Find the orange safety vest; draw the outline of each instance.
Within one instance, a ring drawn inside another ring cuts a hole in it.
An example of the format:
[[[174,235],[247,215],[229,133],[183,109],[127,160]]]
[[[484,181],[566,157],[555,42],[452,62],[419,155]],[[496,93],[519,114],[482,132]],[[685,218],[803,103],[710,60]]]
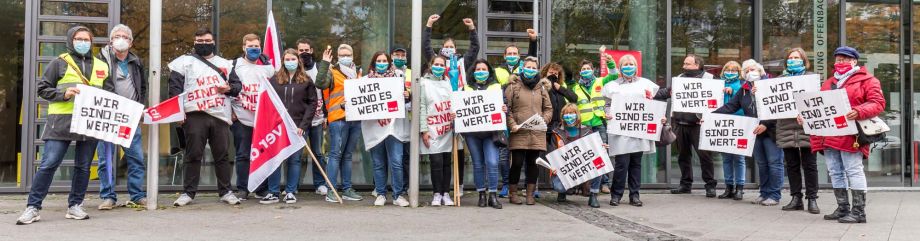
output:
[[[331,88],[324,89],[323,92],[327,113],[326,119],[329,123],[346,118],[345,117],[344,102],[344,83],[347,78],[341,71],[334,67],[330,68],[331,74],[333,80]]]

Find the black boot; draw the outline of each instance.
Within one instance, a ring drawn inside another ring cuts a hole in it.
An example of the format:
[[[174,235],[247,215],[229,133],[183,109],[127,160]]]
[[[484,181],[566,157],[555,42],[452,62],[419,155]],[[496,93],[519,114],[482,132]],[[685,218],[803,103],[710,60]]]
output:
[[[718,199],[726,199],[733,198],[734,196],[734,185],[726,185],[726,188],[722,194],[718,196]]]
[[[838,207],[833,213],[825,215],[824,218],[826,220],[836,220],[843,217],[847,216],[850,212],[850,207],[848,194],[846,188],[835,188],[834,193],[837,203]]]
[[[620,202],[620,197],[612,196],[611,197],[611,201],[610,199],[609,205],[614,206],[619,206]]]
[[[744,192],[743,193],[744,187],[743,185],[736,185],[735,188],[733,198],[733,200],[743,200]]]
[[[792,196],[792,199],[789,204],[786,205],[782,207],[782,210],[787,211],[799,210],[803,210],[805,208],[804,207],[801,196]]]
[[[816,200],[816,198],[807,198],[807,208],[808,212],[814,214],[818,214],[820,213],[820,209],[818,207]]]
[[[633,206],[640,207],[642,207],[643,206],[643,202],[640,200],[638,196],[631,196],[630,199],[629,204]]]
[[[691,192],[691,187],[689,186],[684,186],[682,185],[675,189],[671,189],[670,192],[672,194],[690,194]]]
[[[595,193],[590,193],[588,201],[588,205],[593,208],[599,208],[600,206],[600,205],[597,198],[597,194]]]
[[[708,198],[715,198],[716,196],[716,190],[715,186],[709,186],[705,187],[705,196]]]
[[[493,192],[490,192],[488,198],[489,199],[488,202],[489,206],[490,206],[495,209],[502,209],[502,206],[500,202],[499,203],[499,198],[497,197],[497,193]]]
[[[851,212],[847,215],[838,219],[838,223],[866,223],[866,215],[865,210],[866,198],[865,200],[866,190],[852,190],[853,201],[852,202],[852,208]]]
[[[480,191],[479,193],[479,197],[478,206],[481,207],[486,207],[487,203],[487,196],[485,191]]]
[[[557,198],[556,201],[560,203],[565,202],[567,202],[566,195],[565,191],[557,194]]]

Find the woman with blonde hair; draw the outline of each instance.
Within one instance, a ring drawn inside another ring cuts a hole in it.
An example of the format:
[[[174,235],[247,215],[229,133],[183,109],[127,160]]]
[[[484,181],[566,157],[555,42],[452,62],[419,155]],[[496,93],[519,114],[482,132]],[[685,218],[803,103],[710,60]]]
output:
[[[743,199],[743,190],[745,182],[745,157],[740,155],[727,153],[722,153],[723,169],[723,173],[726,187],[724,193],[718,196],[719,199],[730,199],[739,200]],[[728,103],[733,97],[739,93],[742,86],[742,81],[740,77],[741,69],[741,65],[735,61],[729,61],[724,65],[720,76],[725,81],[724,96],[724,103]],[[733,115],[744,115],[744,110],[737,110]]]

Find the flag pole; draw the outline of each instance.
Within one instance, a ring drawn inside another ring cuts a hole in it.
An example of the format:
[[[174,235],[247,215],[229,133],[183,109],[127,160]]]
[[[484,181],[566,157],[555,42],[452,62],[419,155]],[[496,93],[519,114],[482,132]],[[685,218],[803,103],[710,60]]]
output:
[[[316,167],[321,167],[316,169],[319,169],[326,183],[331,183],[325,171],[321,168],[322,166],[315,156],[310,147],[310,145],[305,145],[305,148],[316,166]],[[329,189],[333,192],[337,199],[340,204],[343,204],[342,198],[340,196],[335,189],[336,188],[331,188]]]
[[[148,100],[150,104],[159,103],[160,97],[161,44],[162,30],[162,0],[151,0],[149,3],[149,21],[150,25],[149,32],[149,77]],[[147,198],[148,202],[146,206],[147,210],[155,210],[158,208],[159,160],[160,156],[159,147],[159,124],[148,125],[147,164]]]
[[[410,206],[415,207],[419,206],[419,154],[420,140],[419,136],[420,130],[420,121],[418,117],[421,110],[419,106],[420,98],[416,93],[420,93],[419,88],[419,81],[422,71],[422,48],[421,44],[422,40],[422,0],[412,0],[411,5],[411,17],[412,21],[411,30],[411,69],[413,69],[411,79],[411,92],[412,113],[413,115],[410,120],[411,124],[411,129],[410,133],[413,133],[410,138],[409,165],[409,186],[408,194]]]
[[[461,202],[460,198],[463,191],[460,189],[459,172],[459,167],[458,152],[459,146],[458,137],[454,136],[453,140],[452,159],[453,163],[452,165],[453,171],[454,197],[453,195],[454,202],[457,207],[461,206]]]

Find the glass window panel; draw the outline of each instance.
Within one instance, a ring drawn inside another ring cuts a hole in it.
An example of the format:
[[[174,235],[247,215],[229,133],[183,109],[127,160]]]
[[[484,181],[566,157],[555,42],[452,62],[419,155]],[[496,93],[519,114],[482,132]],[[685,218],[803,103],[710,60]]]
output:
[[[492,13],[518,14],[533,14],[533,2],[519,1],[489,1],[489,12]]]
[[[521,55],[525,55],[528,51],[529,44],[529,40],[527,37],[521,38],[507,38],[489,37],[487,43],[487,45],[483,51],[504,53],[506,48],[511,45],[517,46]],[[493,63],[500,63],[504,61],[499,62],[490,62]]]
[[[9,1],[0,7],[0,29],[4,29],[4,38],[0,38],[0,53],[7,58],[0,59],[0,75],[4,81],[0,81],[0,133],[4,133],[0,139],[0,187],[15,187],[20,186],[23,177],[22,173],[24,169],[21,160],[21,142],[22,130],[20,124],[21,115],[27,113],[22,111],[24,105],[23,98],[23,79],[28,76],[23,73],[24,58],[21,56],[24,52],[25,22],[25,16],[24,1]]]
[[[73,2],[72,2],[41,1],[40,14],[45,15],[79,16],[90,17],[108,17],[108,4],[104,3]]]
[[[103,37],[108,36],[107,28],[108,24],[102,23],[84,23],[62,22],[58,22],[46,21],[40,23],[39,30],[39,35],[48,36],[66,36],[69,29],[75,26],[80,25],[88,27],[95,37]]]
[[[914,132],[910,142],[915,154],[918,150],[918,144],[920,144],[920,131],[915,131],[920,129],[920,108],[920,95],[917,94],[920,92],[920,26],[920,2],[915,2],[912,7],[912,26],[914,26],[912,30],[912,39],[910,40],[914,53],[912,57],[913,61],[912,66],[913,88],[911,99],[912,99],[914,108],[911,113],[912,118],[909,120],[913,125]],[[907,169],[905,178],[915,187],[920,186],[920,173],[918,173],[918,166],[920,162],[917,158],[910,158],[904,163]],[[905,120],[900,121],[904,122]]]
[[[523,20],[501,19],[488,19],[488,31],[515,32],[526,32],[527,29],[533,28],[533,20]]]

